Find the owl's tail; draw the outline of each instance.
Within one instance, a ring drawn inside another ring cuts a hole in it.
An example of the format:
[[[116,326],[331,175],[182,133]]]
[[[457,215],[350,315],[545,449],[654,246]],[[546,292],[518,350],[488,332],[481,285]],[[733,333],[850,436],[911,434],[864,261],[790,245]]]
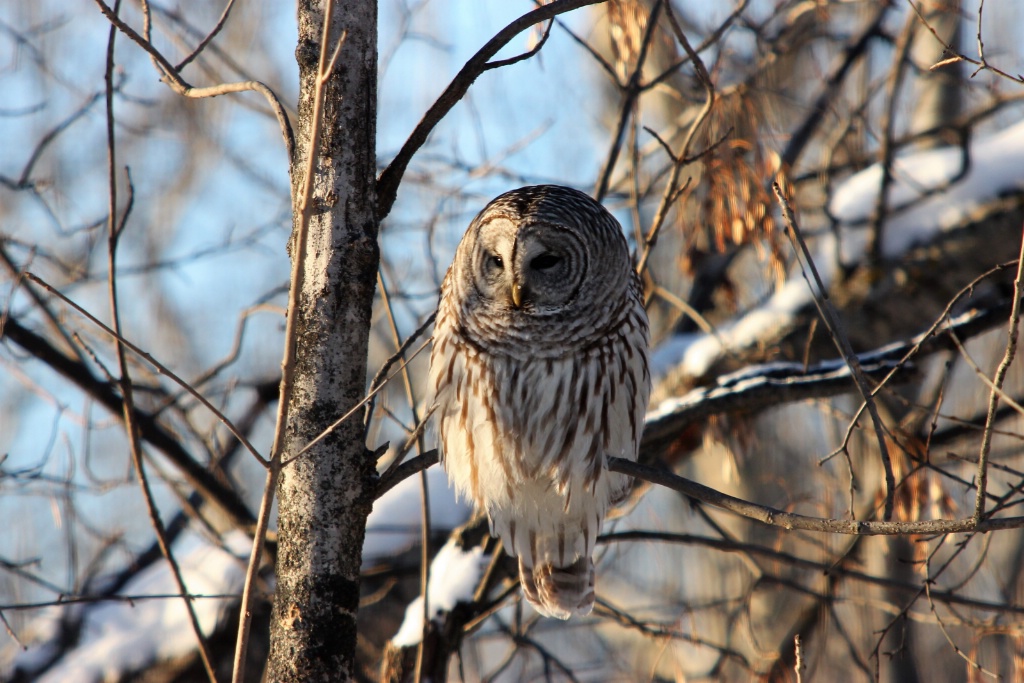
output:
[[[528,566],[521,556],[519,560],[519,568],[521,581],[525,597],[543,616],[554,617],[565,620],[574,615],[585,616],[591,612],[595,601],[595,566],[592,558],[585,556],[564,567],[556,567],[552,561],[540,561],[534,566]]]

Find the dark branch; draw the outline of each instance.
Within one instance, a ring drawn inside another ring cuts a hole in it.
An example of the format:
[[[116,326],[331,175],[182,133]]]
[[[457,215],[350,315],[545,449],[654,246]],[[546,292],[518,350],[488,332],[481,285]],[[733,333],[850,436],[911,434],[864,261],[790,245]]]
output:
[[[1024,517],[989,518],[979,522],[973,518],[929,520],[909,522],[850,520],[814,517],[793,513],[746,501],[676,475],[668,471],[647,466],[621,458],[611,457],[608,462],[608,470],[620,473],[674,490],[697,500],[765,524],[790,530],[797,529],[811,531],[852,535],[928,535],[973,532],[983,532],[1024,527]]]
[[[727,552],[743,552],[787,565],[819,572],[823,575],[837,575],[874,585],[910,592],[920,592],[921,586],[885,576],[880,576],[848,568],[845,562],[821,562],[807,559],[763,545],[694,534],[687,534],[642,530],[633,530],[603,534],[598,539],[598,543],[637,542],[654,542],[701,546]],[[1024,614],[1024,606],[1020,606],[976,599],[951,591],[932,591],[931,597],[942,602],[961,605],[1004,613]]]
[[[833,72],[828,75],[816,100],[803,121],[792,134],[788,143],[781,156],[781,168],[792,168],[815,132],[820,127],[826,113],[835,103],[837,94],[854,64],[867,53],[867,46],[873,38],[882,35],[883,22],[890,7],[889,2],[879,6],[871,20],[856,40],[845,49],[841,60]]]
[[[499,32],[478,51],[463,67],[445,90],[428,110],[411,134],[397,155],[379,176],[377,184],[378,219],[383,220],[389,213],[397,197],[398,188],[409,163],[414,155],[425,142],[434,128],[462,98],[476,79],[485,71],[495,67],[488,61],[521,32],[534,25],[548,20],[558,15],[589,5],[600,4],[605,0],[556,0],[516,19]]]
[[[641,452],[662,448],[676,438],[687,427],[715,415],[731,412],[753,412],[785,403],[817,398],[827,398],[856,390],[848,367],[839,359],[804,368],[800,363],[772,363],[752,367],[718,378],[716,386],[697,388],[680,397],[666,400],[656,409],[649,412],[645,426]],[[894,373],[891,379],[899,382],[911,380],[916,369],[908,361],[912,356],[956,349],[954,338],[961,339],[972,338],[1004,323],[1010,310],[1010,301],[997,306],[964,314],[941,326],[907,340],[897,342],[857,355],[864,376],[876,380],[887,380],[890,373]]]
[[[217,480],[211,472],[193,458],[177,439],[169,432],[150,414],[136,409],[134,413],[140,436],[163,454],[181,470],[188,483],[225,510],[231,517],[235,525],[244,530],[250,528],[256,519],[245,503],[235,491]],[[1,320],[0,338],[8,339],[45,364],[72,382],[121,420],[123,408],[122,399],[108,382],[96,378],[88,368],[80,362],[67,356],[50,344],[47,340],[24,327],[13,316]]]

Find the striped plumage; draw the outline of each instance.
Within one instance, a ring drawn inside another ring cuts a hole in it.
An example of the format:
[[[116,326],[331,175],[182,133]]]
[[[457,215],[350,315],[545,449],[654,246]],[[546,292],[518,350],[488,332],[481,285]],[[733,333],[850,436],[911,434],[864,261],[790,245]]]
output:
[[[627,494],[629,479],[604,469],[607,455],[636,459],[649,394],[648,327],[641,287],[618,222],[596,202],[582,192],[559,186],[531,186],[505,193],[490,203],[469,225],[443,283],[434,334],[430,373],[444,465],[455,486],[489,514],[492,534],[501,538],[507,551],[518,558],[525,597],[543,614],[564,619],[591,611],[594,600],[593,546],[608,508]]]

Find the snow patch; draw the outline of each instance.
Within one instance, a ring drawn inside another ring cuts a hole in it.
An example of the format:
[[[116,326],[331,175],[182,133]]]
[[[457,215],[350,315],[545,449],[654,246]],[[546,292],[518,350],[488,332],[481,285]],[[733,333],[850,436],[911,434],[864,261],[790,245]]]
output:
[[[161,559],[143,570],[123,587],[118,595],[131,596],[133,600],[98,602],[72,608],[85,612],[79,643],[52,667],[33,679],[39,683],[94,683],[98,681],[121,680],[127,673],[139,671],[156,661],[177,658],[196,649],[196,641],[185,604],[180,597],[147,599],[143,597],[177,595],[179,591],[166,561]],[[187,530],[172,547],[187,589],[192,595],[229,595],[233,598],[197,598],[192,603],[203,633],[209,635],[241,594],[251,541],[243,532],[230,532],[223,538],[227,551],[193,532]],[[59,633],[61,619],[68,607],[54,606],[43,611],[32,627],[41,642],[33,643],[11,661],[9,667],[0,667],[0,677],[7,679],[15,669],[34,674],[48,660],[56,645],[53,640]]]
[[[966,157],[960,148],[948,148],[903,154],[896,158],[888,194],[889,215],[883,229],[882,252],[886,258],[896,258],[915,245],[927,243],[939,234],[962,226],[996,198],[1007,194],[1024,191],[1024,121],[996,133],[971,141]],[[772,336],[777,336],[796,321],[797,314],[813,303],[812,291],[798,269],[775,294],[734,321],[718,328],[715,335],[698,334],[678,335],[661,344],[652,356],[652,374],[656,382],[677,368],[687,376],[701,377],[728,352],[738,352]],[[821,235],[813,244],[812,257],[824,286],[828,288],[837,274],[838,263],[855,264],[864,257],[870,230],[870,217],[876,204],[883,172],[876,163],[849,178],[835,189],[828,210],[838,222],[839,241],[832,232]]]
[[[486,559],[483,554],[483,548],[479,546],[467,550],[459,547],[454,538],[450,539],[435,557],[431,564],[428,585],[429,607],[433,615],[449,611],[460,601],[468,602],[472,599],[475,588],[485,569]],[[408,647],[418,644],[422,637],[424,609],[422,596],[418,596],[407,608],[404,620],[397,634],[392,638],[392,642],[398,647]]]
[[[1024,121],[969,143],[966,156],[959,147],[930,150],[897,156],[893,163],[892,178],[888,193],[890,212],[884,227],[882,247],[886,256],[898,256],[916,244],[928,242],[938,233],[961,226],[992,200],[1002,195],[1024,189]],[[830,212],[843,226],[842,263],[855,264],[862,258],[870,230],[869,220],[877,202],[882,176],[882,166],[874,164],[853,176],[836,189],[829,205]]]

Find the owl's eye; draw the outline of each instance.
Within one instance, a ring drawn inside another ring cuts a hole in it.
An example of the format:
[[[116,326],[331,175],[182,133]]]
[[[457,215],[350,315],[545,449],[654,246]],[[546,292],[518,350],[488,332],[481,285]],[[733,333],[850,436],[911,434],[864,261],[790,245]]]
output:
[[[546,270],[551,268],[561,262],[561,257],[551,253],[544,253],[531,260],[530,265],[531,268],[537,270]]]
[[[503,260],[500,256],[496,255],[491,255],[488,259],[488,264],[492,269],[502,270],[504,265]]]

